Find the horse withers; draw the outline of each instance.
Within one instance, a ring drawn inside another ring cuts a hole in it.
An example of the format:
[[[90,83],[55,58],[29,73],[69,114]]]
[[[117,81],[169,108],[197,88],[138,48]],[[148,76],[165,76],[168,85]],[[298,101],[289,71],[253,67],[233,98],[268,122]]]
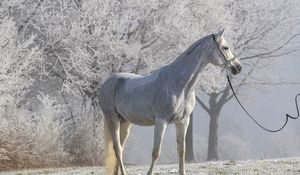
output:
[[[232,53],[223,36],[223,30],[215,34],[208,35],[200,39],[193,44],[174,61],[170,64],[152,72],[144,76],[128,73],[116,73],[107,79],[98,90],[98,96],[100,104],[105,120],[106,165],[108,169],[108,174],[118,175],[119,169],[121,174],[126,175],[123,162],[123,150],[130,131],[131,124],[146,126],[154,125],[154,142],[152,154],[152,162],[147,174],[152,175],[153,171],[154,165],[160,154],[162,142],[167,125],[174,123],[176,126],[176,133],[177,147],[179,159],[179,175],[185,175],[185,141],[186,133],[189,122],[189,117],[195,105],[195,87],[199,79],[199,74],[208,63],[215,65],[228,68],[232,74],[238,74],[241,70],[241,66],[239,61]]]

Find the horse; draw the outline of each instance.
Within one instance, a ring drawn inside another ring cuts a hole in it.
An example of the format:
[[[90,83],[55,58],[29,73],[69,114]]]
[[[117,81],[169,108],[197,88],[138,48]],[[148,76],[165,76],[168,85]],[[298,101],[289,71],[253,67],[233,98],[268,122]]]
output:
[[[123,162],[123,151],[125,143],[129,135],[131,124],[146,126],[154,125],[154,141],[152,153],[152,161],[149,169],[147,175],[152,175],[155,163],[160,155],[162,142],[166,128],[170,124],[175,124],[176,128],[176,133],[177,149],[179,160],[179,168],[178,173],[181,175],[186,175],[185,164],[185,140],[187,128],[189,124],[189,117],[195,106],[195,87],[200,78],[199,74],[208,63],[225,68],[235,75],[241,72],[242,67],[238,59],[232,53],[228,45],[223,36],[224,29],[216,33],[210,34],[201,38],[193,44],[177,58],[171,63],[161,68],[143,76],[130,73],[117,73],[109,77],[98,89],[98,98],[102,112],[104,116],[105,147],[106,166],[108,170],[108,174],[118,175],[119,170],[124,175],[126,175]]]

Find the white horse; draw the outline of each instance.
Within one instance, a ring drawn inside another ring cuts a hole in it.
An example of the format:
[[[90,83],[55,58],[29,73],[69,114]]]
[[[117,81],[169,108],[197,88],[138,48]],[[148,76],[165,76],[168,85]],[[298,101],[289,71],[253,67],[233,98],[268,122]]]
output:
[[[161,149],[161,145],[167,125],[173,123],[176,125],[177,148],[179,157],[179,175],[185,175],[185,140],[186,132],[189,122],[189,117],[195,105],[195,86],[199,79],[199,74],[208,63],[228,68],[234,74],[240,73],[241,69],[240,62],[231,52],[223,36],[223,30],[215,34],[208,35],[198,40],[176,59],[174,62],[155,71],[150,74],[143,76],[127,73],[118,73],[113,75],[106,80],[98,90],[98,96],[101,108],[104,115],[106,128],[106,164],[109,174],[117,175],[120,169],[122,175],[126,175],[122,158],[124,146],[129,134],[131,123],[144,126],[155,125],[154,134],[154,142],[152,156],[152,162],[147,175],[152,175],[154,165],[160,154]]]

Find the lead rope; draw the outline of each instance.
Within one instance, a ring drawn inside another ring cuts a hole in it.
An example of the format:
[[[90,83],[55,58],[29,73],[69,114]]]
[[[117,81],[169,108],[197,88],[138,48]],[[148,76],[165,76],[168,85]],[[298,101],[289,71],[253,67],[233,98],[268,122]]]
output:
[[[255,123],[261,128],[264,130],[268,131],[269,132],[273,132],[273,133],[281,131],[287,124],[289,119],[298,119],[299,117],[299,110],[298,101],[297,99],[300,95],[300,94],[297,94],[295,97],[295,103],[297,111],[297,117],[294,117],[288,114],[286,114],[286,118],[285,122],[282,127],[276,130],[274,130],[268,129],[263,126],[259,123],[252,117],[241,103],[236,94],[231,83],[229,76],[227,74],[227,78],[228,82],[233,94],[237,101],[244,111],[253,121]]]

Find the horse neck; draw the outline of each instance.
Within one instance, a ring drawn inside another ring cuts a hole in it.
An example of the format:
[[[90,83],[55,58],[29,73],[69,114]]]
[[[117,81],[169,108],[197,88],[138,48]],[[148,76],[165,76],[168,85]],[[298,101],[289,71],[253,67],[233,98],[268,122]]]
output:
[[[208,61],[208,53],[210,49],[209,48],[211,45],[207,42],[209,38],[208,37],[200,39],[196,42],[172,63],[165,68],[167,69],[166,74],[167,78],[164,80],[170,84],[171,84],[171,88],[175,90],[175,92],[180,93],[194,90],[197,83],[199,79],[199,74],[206,65],[207,65]]]

